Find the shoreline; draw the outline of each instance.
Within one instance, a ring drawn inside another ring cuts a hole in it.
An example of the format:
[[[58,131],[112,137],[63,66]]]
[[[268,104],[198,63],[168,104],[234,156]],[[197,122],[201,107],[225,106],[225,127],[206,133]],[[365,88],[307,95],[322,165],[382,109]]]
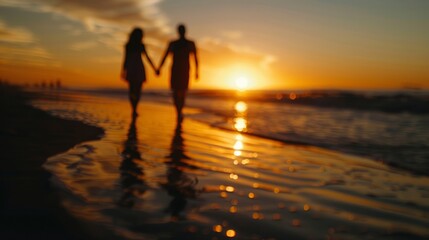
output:
[[[27,101],[32,98],[38,98],[34,94],[26,93],[18,87],[7,85],[0,85],[0,110],[2,114],[0,121],[0,140],[2,147],[2,167],[0,171],[0,213],[0,231],[3,238],[12,239],[89,239],[85,235],[84,227],[77,223],[61,205],[59,195],[51,185],[50,180],[51,174],[41,167],[48,158],[65,151],[82,142],[97,139],[104,133],[103,129],[85,124],[81,122],[61,119],[50,115],[48,113],[30,106]]]

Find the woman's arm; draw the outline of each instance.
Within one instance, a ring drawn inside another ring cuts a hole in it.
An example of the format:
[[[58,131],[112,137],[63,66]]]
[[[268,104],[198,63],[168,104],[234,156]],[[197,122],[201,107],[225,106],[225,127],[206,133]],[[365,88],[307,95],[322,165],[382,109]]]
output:
[[[151,59],[148,54],[145,48],[144,49],[144,54],[152,67],[155,72],[157,72],[157,70]]]

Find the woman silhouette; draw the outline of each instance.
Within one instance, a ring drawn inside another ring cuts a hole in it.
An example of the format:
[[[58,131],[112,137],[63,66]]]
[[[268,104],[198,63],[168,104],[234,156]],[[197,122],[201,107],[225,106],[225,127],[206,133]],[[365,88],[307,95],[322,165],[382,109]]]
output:
[[[137,116],[137,105],[139,101],[141,93],[142,84],[146,81],[146,77],[144,65],[142,59],[141,54],[144,54],[152,67],[155,71],[155,67],[147,53],[145,46],[142,41],[143,39],[143,30],[140,28],[134,28],[130,34],[129,39],[125,46],[125,57],[123,67],[121,74],[122,79],[128,82],[129,86],[129,98],[132,108],[133,116]]]

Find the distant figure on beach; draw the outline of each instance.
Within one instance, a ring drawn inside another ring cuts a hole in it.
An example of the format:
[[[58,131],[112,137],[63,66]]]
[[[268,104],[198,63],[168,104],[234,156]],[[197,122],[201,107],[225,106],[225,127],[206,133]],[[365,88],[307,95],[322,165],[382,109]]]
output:
[[[142,84],[146,81],[146,77],[145,70],[141,55],[143,54],[147,59],[154,70],[156,70],[146,50],[145,46],[142,41],[144,36],[142,28],[134,28],[130,34],[129,39],[125,46],[125,56],[121,76],[122,79],[128,82],[129,86],[129,98],[132,108],[132,112],[133,116],[137,116],[137,105],[140,99]]]
[[[195,77],[198,81],[198,63],[197,52],[196,47],[194,42],[189,40],[185,38],[186,29],[184,25],[180,24],[178,28],[179,39],[176,40],[169,43],[168,47],[165,52],[160,65],[157,71],[157,75],[159,75],[159,72],[163,65],[167,57],[171,53],[173,56],[173,60],[171,70],[170,86],[173,94],[173,99],[177,114],[177,120],[180,121],[183,119],[182,110],[185,104],[185,99],[189,84],[190,54],[193,54],[195,62]]]

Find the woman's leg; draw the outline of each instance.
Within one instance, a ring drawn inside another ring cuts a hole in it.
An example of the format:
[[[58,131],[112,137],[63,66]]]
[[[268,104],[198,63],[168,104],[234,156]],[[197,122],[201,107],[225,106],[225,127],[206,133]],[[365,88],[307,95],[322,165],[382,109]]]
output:
[[[129,99],[131,104],[133,115],[137,115],[137,106],[140,99],[141,92],[141,88],[142,84],[134,83],[135,84],[130,84],[129,89]]]

